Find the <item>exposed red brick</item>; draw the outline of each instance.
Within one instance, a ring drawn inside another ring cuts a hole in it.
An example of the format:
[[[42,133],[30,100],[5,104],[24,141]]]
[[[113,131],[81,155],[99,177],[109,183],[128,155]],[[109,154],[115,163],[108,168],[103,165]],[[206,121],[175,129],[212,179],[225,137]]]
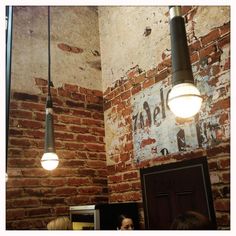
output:
[[[38,129],[43,127],[43,126],[42,122],[35,121],[29,120],[18,120],[18,125],[21,127],[31,129]]]
[[[31,217],[38,216],[46,216],[50,215],[51,211],[51,208],[39,208],[35,209],[28,209],[30,210],[26,209],[25,211],[27,216]]]
[[[21,102],[20,107],[21,108],[27,110],[32,110],[41,111],[45,111],[45,104],[32,103],[28,102]]]
[[[87,104],[87,106],[86,106],[88,110],[94,110],[99,111],[103,111],[103,105],[97,104]]]
[[[153,85],[154,83],[155,85],[155,77],[151,77],[153,78],[147,79],[144,81],[142,87],[143,85],[143,89],[147,88]]]
[[[221,169],[228,169],[230,166],[230,159],[228,158],[226,159],[220,160],[219,163]]]
[[[222,179],[223,183],[229,183],[230,181],[230,173],[228,172],[224,172],[226,173],[222,173]]]
[[[104,101],[104,111],[109,110],[107,109],[111,108],[112,103],[110,102],[112,101]]]
[[[210,45],[204,48],[199,51],[199,59],[206,57],[208,57],[211,53],[215,52],[217,48],[215,44],[210,44]]]
[[[166,78],[168,78],[166,77],[170,74],[168,70],[165,70],[159,73],[155,76],[155,83],[159,82]]]
[[[14,100],[15,101],[11,100],[10,101],[10,111],[12,109],[16,109],[17,110],[19,106],[19,102]]]
[[[101,113],[96,112],[92,113],[92,118],[95,119],[100,120],[104,120],[104,114],[102,113]]]
[[[94,194],[98,194],[102,193],[102,188],[97,186],[95,187],[88,187],[80,188],[79,191],[80,194],[87,194],[85,195],[90,194],[88,195]]]
[[[77,140],[80,142],[91,143],[95,142],[96,143],[97,138],[95,136],[89,135],[77,135]]]
[[[189,50],[189,53],[190,55],[197,51],[199,51],[201,47],[201,44],[199,40],[195,41],[193,43],[188,46]]]
[[[52,205],[59,204],[65,204],[65,198],[63,197],[52,197],[54,198],[50,198],[42,199],[42,204],[45,205],[50,205],[54,204]]]
[[[62,133],[58,132],[54,132],[54,134],[55,138],[61,140],[59,139],[64,140],[70,140],[74,138],[74,135],[70,133],[66,133],[64,132]]]
[[[22,208],[27,207],[39,207],[40,205],[40,203],[39,199],[35,198],[34,199],[32,198],[26,198],[28,199],[23,198],[21,199],[17,199],[13,200],[12,205],[14,207],[16,207],[21,206]]]
[[[136,172],[126,172],[128,173],[124,173],[123,177],[125,179],[123,180],[134,179],[138,177],[138,173]]]
[[[20,146],[26,147],[27,145],[27,147],[31,145],[30,141],[27,139],[21,139],[23,138],[19,139],[16,139],[10,138],[10,143],[11,145]]]
[[[84,144],[78,143],[71,143],[73,142],[65,143],[64,141],[64,144],[65,148],[66,148],[70,150],[81,150],[79,151],[84,150],[85,150],[85,148]]]
[[[25,216],[25,210],[23,209],[9,209],[11,210],[7,210],[6,215],[6,219],[8,220],[12,220],[23,219]]]
[[[50,172],[51,176],[58,177],[64,177],[77,176],[78,172],[76,169],[68,168],[58,168],[54,170],[51,173]],[[60,167],[60,162],[59,165]]]
[[[58,179],[54,178],[55,179],[51,178],[45,178],[41,180],[41,185],[44,186],[48,186],[52,187],[53,185],[53,187],[58,186],[56,187],[61,186],[65,186],[66,182],[66,181],[65,179],[57,178]]]
[[[134,86],[131,90],[132,95],[134,95],[139,92],[141,91],[141,86],[142,85],[138,84]]]
[[[141,143],[141,146],[142,148],[146,146],[156,142],[156,140],[151,138],[147,138],[149,139],[143,139]]]
[[[131,91],[129,90],[125,92],[124,91],[121,95],[121,99],[123,100],[127,100],[126,99],[130,98],[131,94]]]
[[[215,210],[222,212],[222,211],[224,212],[228,212],[230,209],[230,200],[228,199],[218,199],[214,201]]]
[[[222,35],[226,34],[230,32],[230,22],[226,22],[228,23],[224,23],[220,28],[220,34]]]
[[[23,134],[23,130],[11,129],[10,128],[9,133],[10,135],[15,136],[22,136]]]
[[[91,184],[91,182],[89,178],[87,177],[82,177],[78,178],[68,178],[67,182],[68,186],[80,186],[87,185]]]
[[[195,63],[195,62],[199,61],[199,53],[195,52],[196,53],[191,54],[190,58],[191,64]]]
[[[122,181],[122,175],[111,175],[109,176],[108,177],[108,181],[112,183],[118,183]]]
[[[120,161],[123,162],[130,160],[130,156],[129,153],[121,153],[120,156]]]
[[[218,214],[216,218],[217,224],[218,225],[225,226],[229,226],[230,224],[230,218],[229,214]]]
[[[142,197],[140,192],[126,192],[128,193],[124,194],[124,201],[139,201],[143,198]]]
[[[74,187],[62,187],[60,188],[56,188],[55,190],[55,194],[58,195],[63,196],[67,196],[76,195],[77,193],[77,189]]]
[[[84,108],[85,106],[85,104],[80,102],[77,102],[68,100],[67,99],[66,104],[68,107],[77,108]]]
[[[17,100],[28,101],[38,102],[39,100],[39,99],[37,95],[25,94],[27,93],[14,92],[13,97],[13,98]]]
[[[230,98],[227,98],[220,100],[213,104],[212,103],[211,110],[211,114],[214,114],[217,110],[221,110],[222,108],[222,110],[226,109],[230,107]]]
[[[229,45],[230,41],[230,34],[228,34],[226,35],[218,41],[218,44],[219,48],[223,48],[224,46]]]
[[[94,127],[91,128],[91,133],[96,135],[100,135],[104,136],[105,135],[105,131],[104,128]]]
[[[81,134],[85,133],[89,133],[89,127],[83,127],[72,125],[69,127],[69,130],[75,132],[75,133],[79,132],[77,133],[83,133]]]
[[[30,137],[41,139],[45,136],[45,133],[41,131],[37,130],[26,130],[28,131],[24,131],[24,134]]]
[[[70,91],[63,89],[65,88],[60,88],[60,87],[56,90],[58,90],[58,95],[62,97],[70,97],[71,95]]]
[[[36,85],[41,86],[47,86],[48,82],[46,79],[40,78],[34,78],[35,80]]]
[[[18,168],[22,167],[20,168],[25,167],[33,167],[37,166],[37,162],[34,157],[34,159],[32,159],[26,158],[28,159],[22,158],[15,158],[13,159],[9,159],[8,162],[9,167],[18,167]]]
[[[32,119],[32,113],[31,111],[19,110],[18,109],[16,110],[11,109],[10,112],[10,116],[18,118]]]
[[[68,207],[63,207],[65,206],[61,207],[63,206],[55,206],[54,211],[55,209],[55,214],[58,215],[68,215],[69,213]],[[71,205],[75,205],[77,204],[73,204]]]
[[[204,46],[211,42],[215,41],[216,40],[220,37],[220,33],[218,28],[216,29],[215,29],[203,37],[201,39],[202,45]]]
[[[60,121],[64,123],[71,124],[78,124],[76,125],[81,124],[81,119],[78,117],[74,117],[61,115],[59,118],[59,122]]]
[[[45,170],[42,168],[36,168],[30,167],[32,168],[29,168],[21,170],[23,176],[26,177],[30,177],[41,176],[43,178],[47,176],[48,176],[49,173]],[[30,156],[33,157],[35,156]]]
[[[83,125],[94,126],[102,127],[104,122],[102,120],[92,119],[87,118],[83,118],[82,121],[82,123]]]
[[[100,169],[105,167],[106,166],[104,162],[105,161],[95,160],[88,160],[87,163],[90,168],[95,169]]]
[[[78,92],[78,86],[77,85],[65,84],[63,86],[64,89],[71,93],[74,92]]]
[[[167,58],[169,59],[164,60],[160,63],[159,63],[157,67],[158,71],[162,71],[164,69],[171,67],[171,58]]]
[[[105,150],[105,149],[104,145],[98,144],[93,144],[87,143],[86,145],[85,143],[85,148],[90,151],[100,151],[104,152]]]
[[[155,76],[157,73],[157,68],[152,68],[154,69],[149,70],[146,72],[146,76],[147,78],[154,77],[155,77]]]
[[[8,181],[7,186],[10,187],[18,187],[16,188],[23,187],[39,187],[40,185],[40,181],[39,179],[31,178],[20,178],[16,179],[14,178],[10,178]]]

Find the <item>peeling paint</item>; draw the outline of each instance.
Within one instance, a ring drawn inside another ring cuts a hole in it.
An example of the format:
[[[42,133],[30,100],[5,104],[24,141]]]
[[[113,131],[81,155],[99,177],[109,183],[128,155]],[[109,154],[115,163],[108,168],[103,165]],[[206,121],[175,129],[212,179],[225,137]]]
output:
[[[106,134],[105,138],[107,158],[107,165],[111,165],[120,160],[118,158],[117,160],[117,155],[121,153],[125,146],[127,142],[127,138],[125,134],[130,133],[129,129],[126,125],[126,120],[122,116],[117,113],[113,112],[112,109],[110,109],[106,111],[104,115],[105,119],[105,130]]]
[[[196,126],[193,120],[185,124],[177,124],[174,116],[167,106],[167,95],[170,89],[165,80],[163,83],[159,83],[133,96],[131,100],[132,112],[133,144],[134,142],[134,159],[138,162],[143,160],[161,156],[166,153],[171,153],[189,150],[198,147],[197,133]]]

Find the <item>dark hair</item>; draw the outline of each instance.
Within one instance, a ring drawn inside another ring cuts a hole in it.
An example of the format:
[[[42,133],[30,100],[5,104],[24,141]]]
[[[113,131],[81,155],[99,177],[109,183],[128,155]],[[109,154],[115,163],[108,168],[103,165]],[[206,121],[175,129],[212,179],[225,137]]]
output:
[[[213,229],[212,225],[208,218],[200,213],[192,211],[189,211],[177,216],[174,220],[170,228],[170,229],[175,230],[208,230]]]
[[[125,214],[120,214],[117,219],[117,228],[120,229],[122,225],[122,221],[127,218],[132,219],[129,215]]]

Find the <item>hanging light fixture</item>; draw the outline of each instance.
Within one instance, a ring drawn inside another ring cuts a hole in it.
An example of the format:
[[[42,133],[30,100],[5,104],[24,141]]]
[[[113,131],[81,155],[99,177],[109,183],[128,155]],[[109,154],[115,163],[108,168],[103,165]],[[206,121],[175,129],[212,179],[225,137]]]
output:
[[[184,20],[181,13],[181,7],[171,6],[169,7],[170,19],[171,47],[172,61],[172,84],[173,86],[169,94],[168,99],[168,105],[171,111],[178,117],[184,118],[188,118],[193,116],[198,113],[201,107],[202,102],[202,98],[198,89],[194,84],[194,82],[191,65],[187,42],[185,25]]]
[[[44,169],[48,170],[52,170],[56,168],[58,166],[59,162],[58,157],[55,151],[54,135],[53,116],[53,106],[50,88],[53,85],[51,81],[51,65],[50,44],[50,8],[48,5],[48,92],[46,104],[46,111],[45,132],[45,138],[44,153],[41,160],[41,164]]]

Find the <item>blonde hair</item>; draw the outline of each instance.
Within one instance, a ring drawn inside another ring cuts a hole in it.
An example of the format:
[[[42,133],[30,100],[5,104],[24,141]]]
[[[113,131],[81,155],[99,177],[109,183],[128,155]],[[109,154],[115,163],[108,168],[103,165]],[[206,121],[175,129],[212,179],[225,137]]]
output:
[[[62,216],[64,217],[59,217],[55,219],[50,221],[47,225],[47,229],[50,230],[70,230],[72,229],[72,225],[70,219],[68,217]]]

